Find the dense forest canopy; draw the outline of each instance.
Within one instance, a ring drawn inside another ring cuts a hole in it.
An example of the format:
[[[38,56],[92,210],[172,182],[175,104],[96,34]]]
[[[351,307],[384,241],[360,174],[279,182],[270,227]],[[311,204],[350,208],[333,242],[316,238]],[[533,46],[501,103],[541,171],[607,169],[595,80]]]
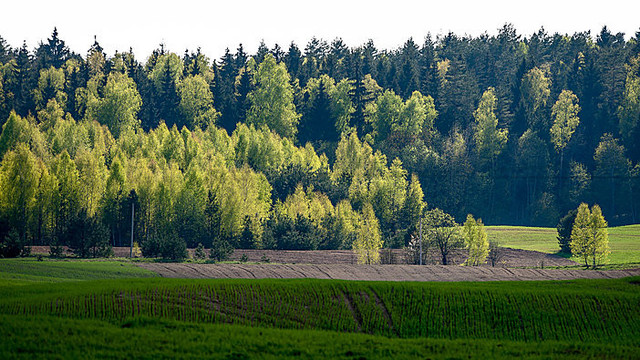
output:
[[[160,46],[142,63],[131,51],[106,55],[97,40],[84,56],[71,51],[55,31],[34,50],[11,47],[0,36],[0,188],[0,237],[32,244],[63,244],[82,248],[91,239],[118,245],[128,244],[131,208],[135,205],[135,236],[151,254],[177,238],[191,246],[224,241],[235,247],[290,249],[346,248],[372,234],[389,248],[407,245],[421,215],[428,208],[440,208],[461,221],[470,213],[489,224],[555,225],[562,216],[582,202],[599,204],[611,225],[638,222],[640,195],[640,31],[628,40],[604,27],[600,33],[549,34],[542,30],[524,37],[507,24],[494,36],[463,37],[450,33],[417,41],[409,39],[396,50],[377,49],[373,41],[349,49],[340,38],[329,42],[314,37],[302,48],[294,43],[269,49],[263,42],[255,54],[247,54],[241,45],[213,61],[199,50],[177,55]]]

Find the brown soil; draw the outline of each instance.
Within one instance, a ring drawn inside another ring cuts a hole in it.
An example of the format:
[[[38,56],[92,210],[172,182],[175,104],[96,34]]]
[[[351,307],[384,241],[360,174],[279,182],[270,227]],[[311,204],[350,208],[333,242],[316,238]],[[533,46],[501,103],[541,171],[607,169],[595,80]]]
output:
[[[263,256],[272,263],[295,264],[357,264],[357,258],[353,251],[344,250],[293,251],[275,250],[235,250],[230,259],[238,260],[245,254],[250,262],[258,262],[262,261]],[[573,261],[556,255],[526,250],[503,248],[503,257],[499,264],[502,267],[549,267],[578,265]],[[392,250],[388,252],[384,249],[381,256],[383,264],[408,264],[406,253],[402,250]],[[464,263],[467,257],[465,249],[452,252],[448,261],[450,265],[458,265]],[[428,255],[428,265],[441,264],[441,258],[432,248]]]
[[[626,270],[596,271],[574,269],[514,269],[495,267],[478,267],[430,265],[425,266],[405,265],[357,265],[335,264],[200,264],[179,263],[141,263],[141,267],[154,271],[164,277],[179,278],[246,278],[250,279],[275,278],[305,278],[384,281],[502,281],[525,280],[564,280],[584,278],[594,279],[617,278],[640,275],[640,269]]]
[[[247,256],[249,262],[263,262],[263,257],[272,263],[291,264],[357,264],[357,259],[353,251],[347,250],[328,250],[306,251],[282,250],[235,250],[230,260],[239,260],[243,255]],[[570,260],[553,254],[549,254],[533,251],[507,248],[503,248],[503,257],[499,265],[503,267],[549,267],[578,265]],[[395,250],[388,251],[384,249],[381,256],[384,264],[408,264],[406,253],[402,250]],[[466,259],[466,250],[453,251],[449,258],[449,265],[462,264]],[[441,260],[437,252],[432,248],[428,254],[428,265],[440,264]],[[113,247],[115,257],[129,257],[129,247]],[[49,254],[49,246],[32,246],[32,254]],[[190,248],[189,253],[193,256],[194,250]],[[64,251],[67,255],[72,256],[70,252]]]

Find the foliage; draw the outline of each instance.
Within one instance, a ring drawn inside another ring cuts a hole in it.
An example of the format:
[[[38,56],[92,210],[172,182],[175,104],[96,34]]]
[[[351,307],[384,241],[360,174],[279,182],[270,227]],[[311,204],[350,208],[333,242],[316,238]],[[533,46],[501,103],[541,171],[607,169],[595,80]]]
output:
[[[557,231],[557,237],[558,243],[560,247],[560,252],[567,253],[571,253],[571,235],[577,213],[577,210],[570,210],[565,216],[561,218],[556,227]]]
[[[448,265],[451,252],[464,246],[464,240],[460,231],[459,226],[455,221],[454,217],[437,208],[425,212],[423,226],[426,239],[430,245],[434,245],[438,250],[440,254],[442,265]]]
[[[141,244],[142,248],[142,252],[145,257],[161,257],[162,259],[176,261],[182,261],[188,257],[186,242],[175,234],[175,232],[168,232],[170,233],[156,234],[147,239]]]
[[[193,258],[196,260],[204,260],[206,257],[206,255],[204,247],[202,244],[203,243],[199,243],[194,252]]]
[[[502,262],[505,255],[504,250],[501,244],[498,240],[493,240],[493,239],[489,241],[488,250],[488,254],[487,258],[490,265],[494,267]]]
[[[213,241],[211,249],[210,248],[209,258],[215,261],[224,261],[230,258],[234,251],[232,246],[224,239],[217,238]]]
[[[390,248],[404,247],[411,239],[426,202],[459,218],[473,212],[491,224],[554,225],[564,213],[583,202],[601,204],[611,225],[638,223],[640,145],[638,139],[638,39],[612,33],[605,26],[600,33],[551,34],[541,31],[523,37],[507,24],[494,35],[462,38],[452,33],[430,38],[419,44],[410,39],[397,49],[377,49],[373,41],[349,49],[339,38],[330,43],[314,37],[305,48],[292,43],[286,48],[261,46],[257,54],[247,54],[242,47],[213,61],[199,51],[178,55],[161,46],[140,62],[131,51],[107,55],[96,40],[84,56],[71,51],[55,32],[34,50],[0,45],[0,157],[5,174],[0,177],[0,212],[24,244],[69,246],[73,239],[69,230],[84,212],[108,231],[108,244],[122,246],[130,236],[129,207],[136,205],[134,237],[142,242],[171,229],[190,246],[210,246],[217,237],[235,246],[240,243],[248,216],[255,245],[264,244],[263,233],[275,229],[274,212],[301,184],[304,192],[327,198],[334,210],[309,220],[289,213],[286,230],[306,248],[351,248],[357,231],[335,209],[342,203],[358,215],[369,202],[379,223],[381,240]],[[24,180],[18,180],[15,153],[30,159],[22,169]],[[215,206],[208,203],[208,193],[215,194]],[[24,195],[21,205],[8,198]],[[139,199],[127,197],[134,190]]]
[[[638,295],[634,283],[635,278],[614,280],[592,280],[521,282],[516,286],[511,282],[481,283],[412,283],[321,281],[310,279],[253,281],[249,280],[137,279],[72,282],[31,286],[3,286],[0,307],[1,316],[19,314],[24,320],[33,316],[81,320],[100,320],[135,329],[138,325],[144,328],[154,323],[165,324],[177,321],[195,326],[202,323],[248,325],[276,329],[323,330],[326,334],[339,331],[344,337],[354,333],[374,334],[393,339],[439,338],[490,341],[535,341],[537,346],[550,342],[577,342],[633,346],[638,334]],[[91,279],[100,268],[114,269],[113,264],[92,266],[85,264],[78,266],[71,262],[66,268],[80,267],[79,280],[86,274]],[[121,274],[108,271],[112,277],[121,277],[134,269],[124,267]],[[30,261],[40,268],[56,263]],[[582,322],[567,322],[566,318],[580,318]],[[217,300],[217,306],[211,307],[212,300]],[[432,317],[434,311],[443,316]],[[282,313],[283,306],[290,310]]]
[[[464,238],[469,254],[468,258],[465,263],[467,265],[476,266],[484,264],[489,254],[489,243],[487,239],[487,234],[481,219],[476,219],[470,214],[468,214],[462,230]]]
[[[380,236],[379,225],[374,213],[373,208],[370,204],[365,204],[363,207],[360,221],[356,228],[356,236],[353,243],[353,249],[358,258],[358,263],[363,264],[377,264],[380,259],[380,254],[379,252],[383,245],[383,241]]]
[[[554,120],[553,124],[550,130],[551,140],[557,152],[562,152],[568,144],[580,121],[577,114],[581,111],[579,104],[578,106],[578,97],[569,90],[563,90],[558,99],[552,108],[552,116]]]
[[[290,82],[290,77],[284,64],[278,64],[272,55],[268,54],[263,61],[258,67],[253,80],[256,85],[256,89],[250,93],[247,98],[251,106],[248,111],[247,116],[247,123],[252,124],[259,128],[265,126],[272,130],[281,136],[291,138],[295,136],[297,132],[297,125],[300,117],[293,102],[293,92]]]
[[[578,208],[571,234],[571,250],[574,255],[583,259],[588,268],[590,260],[593,268],[604,263],[610,252],[607,225],[600,208],[596,203],[590,210],[587,204],[582,203]]]

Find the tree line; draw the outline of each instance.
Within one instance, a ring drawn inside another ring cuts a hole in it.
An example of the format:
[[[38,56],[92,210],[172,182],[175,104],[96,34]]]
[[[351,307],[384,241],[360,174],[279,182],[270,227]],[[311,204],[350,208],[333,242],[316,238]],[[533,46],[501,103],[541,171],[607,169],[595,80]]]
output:
[[[288,249],[346,248],[372,238],[390,248],[408,245],[427,204],[461,220],[471,212],[491,224],[555,225],[561,216],[582,202],[599,203],[611,224],[635,223],[640,202],[640,126],[640,32],[629,40],[604,28],[595,38],[588,33],[548,34],[543,29],[524,38],[507,24],[494,36],[460,37],[452,33],[426,38],[420,45],[411,39],[395,50],[378,50],[372,41],[350,49],[338,38],[330,43],[313,37],[302,51],[294,42],[287,50],[262,44],[253,56],[240,47],[212,61],[198,50],[178,55],[159,47],[142,63],[129,51],[106,55],[97,40],[84,56],[72,52],[55,31],[32,52],[25,45],[14,50],[0,37],[0,136],[1,236],[11,242],[72,245],[85,255],[107,246],[128,244],[131,206],[137,208],[134,234],[148,254],[168,253],[176,243],[195,248],[195,244]]]

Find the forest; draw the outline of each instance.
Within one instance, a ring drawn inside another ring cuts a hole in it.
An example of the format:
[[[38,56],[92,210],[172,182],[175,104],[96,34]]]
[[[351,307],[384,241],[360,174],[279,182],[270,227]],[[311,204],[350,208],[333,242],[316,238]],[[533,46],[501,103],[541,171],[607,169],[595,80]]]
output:
[[[167,256],[201,244],[214,249],[247,248],[280,249],[347,249],[366,238],[389,248],[403,247],[413,239],[420,218],[427,209],[440,209],[461,223],[470,213],[487,224],[555,226],[560,218],[582,203],[599,204],[610,225],[638,223],[640,191],[640,31],[628,39],[603,27],[600,33],[549,34],[543,29],[524,37],[508,23],[494,35],[460,36],[453,33],[408,40],[397,49],[377,49],[373,41],[350,48],[339,38],[329,42],[314,37],[301,49],[297,44],[269,49],[262,41],[255,55],[246,53],[242,45],[213,60],[198,49],[181,55],[168,51],[162,44],[143,62],[130,51],[105,54],[97,39],[84,55],[71,51],[55,31],[35,48],[13,48],[0,36],[0,234],[3,256],[15,256],[24,245],[70,246],[78,256],[100,256],[112,246],[128,246],[132,234],[146,256]]]

